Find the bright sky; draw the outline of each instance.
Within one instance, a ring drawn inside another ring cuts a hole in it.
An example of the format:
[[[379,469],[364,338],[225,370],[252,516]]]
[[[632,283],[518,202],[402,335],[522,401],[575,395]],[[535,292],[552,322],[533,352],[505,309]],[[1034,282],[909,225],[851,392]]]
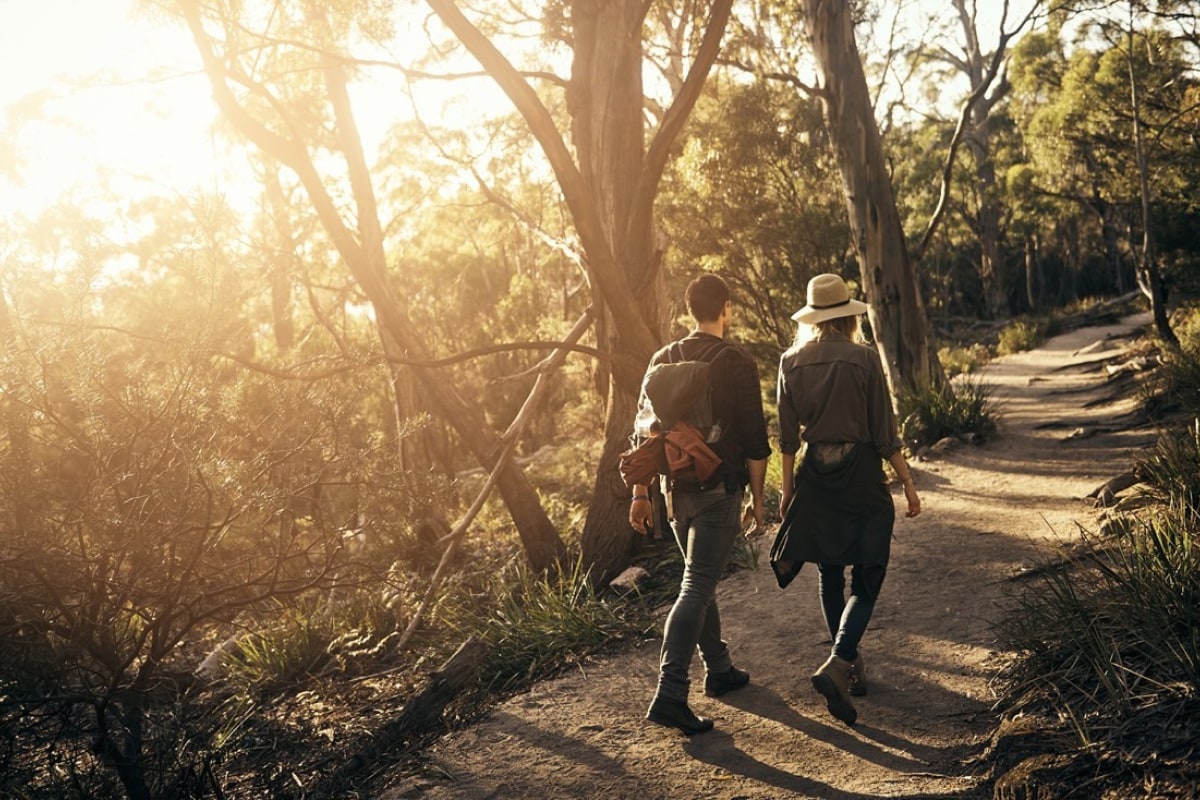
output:
[[[199,73],[198,54],[183,24],[161,27],[131,15],[133,0],[0,0],[0,217],[23,211],[32,213],[74,188],[85,192],[97,184],[129,196],[141,193],[188,192],[197,188],[224,192],[236,201],[237,180],[221,173],[226,144],[209,133],[215,114],[206,79]],[[361,115],[385,105],[394,110],[406,105],[393,88],[385,103],[363,103],[357,108]],[[29,121],[23,113],[37,100],[45,102],[36,117],[52,116],[56,122]],[[939,0],[919,0],[916,8],[945,7]],[[370,119],[362,119],[366,137],[372,135]],[[986,10],[991,0],[979,0]]]
[[[95,186],[97,181],[125,191],[152,191],[151,186],[183,188],[213,182],[214,141],[207,135],[213,114],[207,83],[196,71],[196,52],[184,28],[162,29],[130,18],[131,0],[0,0],[0,215],[45,206],[69,188]],[[44,106],[35,116],[54,118],[54,124],[26,120],[21,112],[44,97]],[[23,185],[12,186],[13,155]]]

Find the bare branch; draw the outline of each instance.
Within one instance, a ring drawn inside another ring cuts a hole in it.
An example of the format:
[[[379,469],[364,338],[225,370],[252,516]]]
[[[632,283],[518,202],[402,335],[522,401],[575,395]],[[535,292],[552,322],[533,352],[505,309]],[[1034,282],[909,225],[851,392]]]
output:
[[[395,651],[400,652],[411,638],[423,616],[430,606],[467,531],[495,486],[521,435],[533,417],[533,413],[549,389],[548,375],[560,367],[569,351],[564,347],[555,350],[543,363],[540,373],[524,404],[500,439],[502,446],[491,472],[472,505],[450,534],[446,538],[448,542],[421,603],[395,646]],[[591,325],[591,317],[589,313],[581,317],[567,337],[566,344],[574,344]]]
[[[780,71],[762,71],[753,65],[734,58],[720,58],[715,62],[723,66],[732,67],[752,75],[768,80],[785,83],[803,92],[810,97],[827,98],[829,94],[825,89],[806,83],[793,73]]]
[[[1035,17],[1036,3],[1013,29],[1004,28],[1009,9],[1009,0],[1005,0],[1001,21],[1001,31],[997,45],[989,60],[987,69],[960,109],[959,117],[941,170],[941,184],[938,204],[913,254],[914,260],[919,262],[927,251],[933,236],[947,208],[952,180],[953,169],[957,154],[970,124],[970,119],[973,109],[985,96],[1005,62],[1008,43]],[[955,7],[962,8],[962,0],[956,0]]]
[[[671,103],[648,149],[635,193],[634,210],[630,215],[630,220],[649,220],[654,198],[672,148],[700,94],[719,52],[721,41],[732,9],[732,0],[714,0],[702,42],[682,87]]]

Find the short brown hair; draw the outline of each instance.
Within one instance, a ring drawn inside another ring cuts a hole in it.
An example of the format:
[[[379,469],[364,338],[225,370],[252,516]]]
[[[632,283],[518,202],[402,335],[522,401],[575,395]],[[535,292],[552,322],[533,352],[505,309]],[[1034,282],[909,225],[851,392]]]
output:
[[[705,274],[692,280],[686,288],[685,299],[689,312],[698,323],[711,322],[719,318],[726,303],[730,301],[730,293],[726,282],[717,275]]]

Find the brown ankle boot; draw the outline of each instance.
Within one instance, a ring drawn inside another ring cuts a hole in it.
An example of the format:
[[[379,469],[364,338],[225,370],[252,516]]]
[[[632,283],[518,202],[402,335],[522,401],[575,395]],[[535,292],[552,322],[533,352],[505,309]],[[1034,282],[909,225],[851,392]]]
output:
[[[832,656],[818,669],[811,679],[814,688],[825,698],[828,711],[837,719],[851,726],[856,723],[857,713],[849,697],[849,687],[851,663],[837,656]]]
[[[865,696],[867,693],[867,687],[865,666],[861,652],[851,663],[851,670],[848,688],[848,694],[853,697]]]

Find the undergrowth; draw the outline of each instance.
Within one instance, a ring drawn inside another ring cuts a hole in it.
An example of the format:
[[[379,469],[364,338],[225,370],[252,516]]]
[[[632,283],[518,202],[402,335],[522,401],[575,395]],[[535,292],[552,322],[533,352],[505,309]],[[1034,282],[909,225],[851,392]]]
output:
[[[494,602],[465,605],[444,612],[445,622],[458,632],[459,640],[474,635],[484,640],[490,647],[490,653],[480,673],[481,687],[491,691],[511,689],[515,685],[546,676],[618,641],[645,634],[650,626],[650,617],[636,606],[599,594],[578,559],[558,575],[536,574],[521,562],[496,577],[496,583],[489,593]]]
[[[901,437],[909,448],[915,450],[921,447],[931,445],[946,437],[983,441],[996,433],[996,409],[991,399],[989,388],[983,383],[968,379],[961,379],[941,387],[927,387],[903,391],[898,398]]]
[[[1026,317],[1015,320],[1000,330],[996,347],[997,355],[1006,355],[1034,349],[1062,330],[1061,321],[1057,315],[1049,315]]]
[[[1184,430],[1164,430],[1157,443],[1136,462],[1141,494],[1152,501],[1129,514],[1118,514],[1105,537],[1082,531],[1080,546],[1037,571],[1039,578],[1022,592],[1000,629],[1020,655],[1004,676],[1006,690],[999,706],[1006,717],[1035,716],[1044,727],[1069,731],[1077,745],[1074,753],[1057,753],[1076,765],[1058,774],[1069,784],[1073,775],[1088,775],[1088,796],[1143,796],[1151,785],[1153,797],[1189,797],[1200,776],[1193,752],[1200,730],[1200,554],[1200,419],[1194,418]],[[1181,393],[1200,389],[1200,354],[1193,325],[1178,328],[1182,346],[1166,360],[1157,387]]]

